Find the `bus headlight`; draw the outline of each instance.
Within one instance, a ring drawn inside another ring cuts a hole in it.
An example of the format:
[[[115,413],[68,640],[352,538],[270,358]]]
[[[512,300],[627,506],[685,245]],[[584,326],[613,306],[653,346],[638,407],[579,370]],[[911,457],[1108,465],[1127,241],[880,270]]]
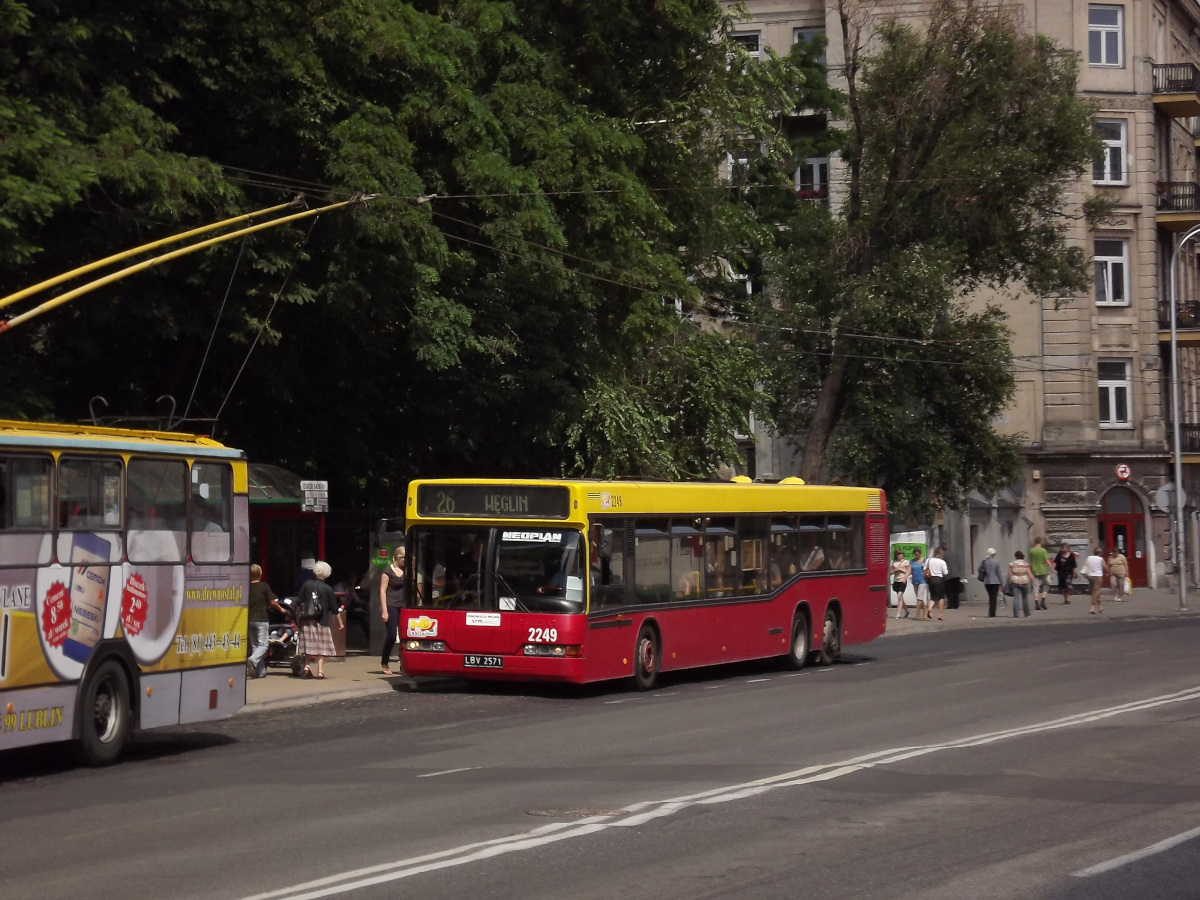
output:
[[[580,645],[558,645],[536,644],[527,644],[522,647],[524,655],[529,656],[552,657],[580,657]]]
[[[407,640],[404,645],[404,649],[412,651],[443,652],[447,649],[444,641],[418,640]]]

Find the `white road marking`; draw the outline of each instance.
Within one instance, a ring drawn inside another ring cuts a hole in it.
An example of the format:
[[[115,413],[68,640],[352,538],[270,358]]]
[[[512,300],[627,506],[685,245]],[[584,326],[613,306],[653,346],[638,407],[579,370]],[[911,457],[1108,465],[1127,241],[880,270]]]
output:
[[[772,679],[764,678],[759,678],[757,679],[751,679],[746,682],[750,684],[766,682]]]
[[[463,767],[453,769],[417,775],[418,778],[424,778],[433,777],[478,769],[482,767]]]
[[[1073,877],[1091,877],[1166,851],[1174,847],[1191,840],[1200,837],[1200,828],[1196,828],[1159,842],[1142,849],[1109,860],[1073,873]]]
[[[865,769],[898,762],[941,751],[968,748],[1042,732],[1052,731],[1170,704],[1200,700],[1200,685],[1187,690],[1094,710],[1035,724],[979,734],[939,744],[886,749],[835,763],[816,765],[740,784],[722,786],[694,794],[658,801],[643,801],[628,805],[621,813],[589,817],[573,823],[556,823],[489,841],[470,844],[427,855],[375,865],[248,897],[243,900],[312,900],[511,853],[529,850],[564,840],[594,834],[613,827],[635,827],[698,804],[714,804],[740,800],[781,788],[827,781]],[[1200,834],[1200,828],[1138,852],[1147,856]],[[1133,860],[1135,854],[1112,861],[1114,867]],[[1099,866],[1075,874],[1093,873]]]

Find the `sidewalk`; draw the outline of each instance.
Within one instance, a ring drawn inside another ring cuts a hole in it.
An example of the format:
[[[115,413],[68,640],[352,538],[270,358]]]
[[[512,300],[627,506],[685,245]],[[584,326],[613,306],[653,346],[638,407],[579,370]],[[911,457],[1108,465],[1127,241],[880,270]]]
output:
[[[1108,620],[1161,618],[1165,617],[1200,616],[1200,594],[1189,590],[1187,611],[1180,611],[1178,589],[1136,588],[1128,599],[1114,603],[1112,590],[1102,590],[1103,613],[1089,615],[1090,594],[1071,594],[1070,604],[1064,604],[1060,595],[1052,592],[1047,599],[1047,611],[1036,610],[1030,597],[1030,617],[1013,618],[1012,599],[1001,593],[998,598],[996,618],[989,618],[986,593],[982,585],[973,580],[966,587],[966,598],[957,609],[944,611],[944,620],[927,621],[915,619],[915,609],[909,606],[909,617],[896,620],[894,607],[889,609],[887,634],[905,634],[924,631],[984,627],[1013,627],[1018,625],[1076,623],[1100,624]]]
[[[323,680],[292,677],[288,667],[268,667],[266,677],[259,679],[247,679],[245,712],[278,709],[399,691],[427,690],[435,684],[445,683],[447,679],[429,678],[416,679],[400,675],[386,676],[382,674],[379,659],[376,655],[361,651],[349,650],[343,659],[326,659],[324,668],[325,676]],[[399,671],[399,663],[394,661],[389,668],[394,672]]]
[[[1012,618],[1011,598],[1000,595],[995,618],[987,618],[987,600],[982,585],[973,582],[967,586],[967,598],[958,609],[944,611],[942,621],[917,620],[912,610],[909,617],[896,620],[894,608],[890,609],[885,636],[966,628],[1021,627],[1037,624],[1085,623],[1099,625],[1110,620],[1200,616],[1200,594],[1189,592],[1189,610],[1181,613],[1177,589],[1135,589],[1131,598],[1123,602],[1113,602],[1111,590],[1103,591],[1103,614],[1089,615],[1089,596],[1073,594],[1070,605],[1064,605],[1057,594],[1050,594],[1047,611],[1034,610],[1031,600],[1029,617]],[[269,668],[264,679],[248,679],[245,712],[287,708],[398,691],[405,692],[437,690],[454,683],[455,679],[435,677],[384,676],[378,658],[364,651],[349,650],[344,660],[325,660],[325,680],[293,678],[286,667]],[[398,672],[400,663],[393,662],[390,668]]]

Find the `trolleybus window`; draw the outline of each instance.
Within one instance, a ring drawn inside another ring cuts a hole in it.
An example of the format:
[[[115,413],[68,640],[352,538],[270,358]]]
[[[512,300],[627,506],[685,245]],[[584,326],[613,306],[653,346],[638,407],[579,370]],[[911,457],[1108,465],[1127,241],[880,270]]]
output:
[[[182,562],[186,557],[187,466],[184,461],[134,457],[128,463],[128,554],[131,562]]]
[[[230,524],[232,519],[231,498],[231,469],[227,464],[207,463],[193,463],[191,471],[191,496],[190,500],[191,546],[192,559],[196,562],[224,562],[230,560],[232,553],[232,540]]]
[[[53,461],[48,457],[14,455],[0,458],[0,567],[42,564],[48,564],[52,558],[51,542],[43,538],[51,529],[51,493]]]
[[[50,481],[53,464],[50,458],[25,456],[0,457],[0,529],[36,530],[45,531],[50,529]]]
[[[59,464],[59,526],[65,530],[115,531],[121,528],[122,474],[122,462],[118,459],[86,458],[64,458]]]

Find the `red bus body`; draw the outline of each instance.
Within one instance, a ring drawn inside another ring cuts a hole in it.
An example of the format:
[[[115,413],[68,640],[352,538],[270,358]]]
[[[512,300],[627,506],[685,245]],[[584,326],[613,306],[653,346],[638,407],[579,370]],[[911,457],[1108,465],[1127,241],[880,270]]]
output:
[[[605,608],[583,613],[562,613],[441,608],[436,605],[404,608],[399,624],[403,670],[408,675],[449,675],[479,680],[554,681],[581,684],[633,676],[637,637],[645,624],[651,625],[659,637],[657,668],[658,673],[787,655],[797,615],[807,619],[811,648],[821,648],[827,613],[834,613],[842,646],[866,644],[885,633],[888,611],[886,506],[881,491],[871,491],[874,499],[860,511],[865,564],[852,571],[801,571],[767,593],[750,596],[702,598]],[[587,541],[588,557],[595,562],[596,548],[592,532],[603,513],[574,522]],[[548,635],[553,635],[552,645],[565,651],[561,656],[528,655],[527,648],[546,645]],[[506,520],[471,521],[475,525],[508,528]],[[594,482],[567,482],[574,485],[596,493]],[[762,514],[762,506],[748,503],[746,509]],[[628,501],[623,515],[633,518],[642,511],[629,512]],[[820,509],[843,509],[827,501]],[[417,591],[410,576],[410,598]],[[706,507],[688,507],[686,515]],[[554,527],[572,527],[559,521]],[[410,561],[413,553],[410,529]]]

